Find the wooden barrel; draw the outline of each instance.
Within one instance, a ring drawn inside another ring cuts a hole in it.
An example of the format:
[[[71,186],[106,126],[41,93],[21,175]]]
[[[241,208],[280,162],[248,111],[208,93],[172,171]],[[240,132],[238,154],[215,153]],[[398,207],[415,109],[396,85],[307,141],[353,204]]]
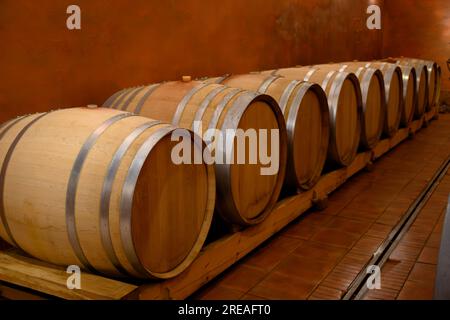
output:
[[[436,62],[428,60],[417,59],[401,57],[402,58],[396,58],[399,63],[407,65],[420,67],[425,66],[427,70],[427,81],[428,87],[426,91],[427,93],[427,99],[426,110],[429,110],[436,105],[436,98],[438,94],[438,89],[440,92],[439,78],[439,74],[438,65]]]
[[[203,162],[177,165],[172,161],[171,154],[176,144],[171,137],[176,128],[158,121],[111,109],[74,108],[22,117],[9,122],[0,129],[0,236],[6,241],[39,259],[60,265],[77,265],[92,271],[114,276],[130,276],[146,278],[171,278],[185,270],[198,254],[204,242],[211,223],[214,208],[215,190],[214,167]],[[208,149],[204,143],[189,130],[177,131],[192,141],[192,152],[199,155]]]
[[[412,62],[401,61],[397,58],[389,58],[383,60],[390,63],[394,63],[400,66],[402,65],[414,67],[416,74],[416,103],[415,107],[414,118],[418,119],[422,117],[427,107],[428,103],[428,95],[429,91],[428,82],[428,70],[425,64]]]
[[[290,189],[294,188],[307,190],[314,186],[320,177],[326,160],[329,136],[329,114],[327,100],[325,93],[319,85],[297,80],[291,80],[278,76],[264,75],[256,73],[241,75],[236,75],[207,79],[207,83],[219,83],[234,87],[265,93],[273,97],[279,104],[286,121],[288,137],[288,153],[287,172],[285,182],[285,186]]]
[[[330,136],[328,152],[328,163],[336,165],[346,166],[351,164],[356,156],[360,140],[361,131],[362,99],[360,87],[358,79],[353,73],[322,70],[309,67],[297,67],[266,71],[261,73],[282,76],[292,80],[296,80],[307,81],[319,84],[327,94],[330,113]]]
[[[361,124],[361,137],[360,146],[364,149],[371,149],[376,146],[380,139],[383,131],[386,111],[386,105],[384,79],[380,70],[371,68],[349,64],[326,64],[322,65],[316,65],[312,67],[324,70],[331,70],[344,71],[355,74],[359,80],[362,96],[362,108],[363,112]]]
[[[438,95],[438,88],[440,91],[439,76],[439,72],[437,63],[433,61],[423,60],[423,63],[427,66],[428,76],[428,101],[427,110],[430,110],[435,106],[436,102],[436,98]]]
[[[399,129],[403,104],[403,76],[400,67],[390,63],[376,62],[353,62],[350,64],[355,64],[369,68],[378,69],[383,73],[385,87],[386,101],[386,113],[384,129],[384,134],[389,137],[392,137]]]
[[[435,101],[435,105],[438,109],[440,107],[440,103],[441,87],[442,77],[442,73],[440,65],[438,65],[437,70],[438,70],[437,77],[436,94]]]
[[[414,118],[414,114],[417,102],[417,79],[416,70],[413,66],[399,65],[402,71],[403,89],[403,106],[401,114],[401,119],[400,124],[404,127],[408,127],[408,126]]]
[[[428,94],[429,90],[428,85],[428,71],[427,67],[423,64],[417,63],[411,64],[399,63],[400,64],[413,66],[416,70],[417,78],[417,100],[415,114],[415,118],[421,118],[425,111],[428,107]]]
[[[268,149],[269,153],[278,157],[279,163],[275,171],[269,174],[263,172],[269,165],[262,163],[259,158],[253,163],[249,162],[250,142],[244,145],[246,158],[244,163],[236,161],[238,147],[229,148],[215,147],[217,141],[212,143],[210,137],[204,137],[213,153],[221,159],[230,159],[234,161],[223,161],[215,164],[217,187],[217,199],[216,204],[219,214],[226,220],[233,224],[246,225],[256,224],[262,221],[272,209],[279,197],[285,175],[287,156],[287,138],[285,121],[277,103],[273,98],[267,95],[217,84],[209,84],[198,81],[192,81],[188,78],[183,81],[168,82],[124,90],[106,101],[104,106],[133,112],[144,116],[161,120],[186,128],[191,128],[201,136],[208,129],[219,129],[222,135],[227,131],[240,129],[251,132],[247,129],[271,131],[266,135],[270,138],[271,134],[279,129],[279,137],[272,149],[272,145],[256,135],[255,142],[259,150]]]
[[[401,111],[400,126],[407,127],[414,118],[415,111],[418,97],[417,80],[417,73],[415,67],[410,65],[401,64],[397,64],[400,68],[402,72],[403,88],[403,105]],[[396,61],[384,61],[392,63]]]

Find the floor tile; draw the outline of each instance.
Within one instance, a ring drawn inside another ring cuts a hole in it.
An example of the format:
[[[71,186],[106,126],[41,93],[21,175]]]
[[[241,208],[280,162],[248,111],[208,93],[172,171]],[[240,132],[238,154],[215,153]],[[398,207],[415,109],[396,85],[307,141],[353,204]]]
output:
[[[314,241],[308,241],[299,246],[293,253],[293,254],[304,258],[308,258],[320,260],[325,261],[336,262],[346,253],[347,249],[340,247],[333,246],[325,244],[313,242]]]
[[[255,267],[250,266],[243,264],[239,264],[228,271],[227,271],[220,281],[219,285],[238,290],[246,292],[256,285],[259,282],[267,275],[267,272]]]
[[[418,262],[423,263],[434,264],[436,265],[438,261],[439,252],[439,248],[425,247],[424,247],[419,257]]]
[[[241,291],[217,285],[213,285],[205,288],[195,294],[193,298],[203,300],[237,300],[244,296],[245,293]]]
[[[330,228],[323,228],[317,232],[311,239],[316,242],[332,245],[340,246],[342,247],[349,248],[361,237],[357,234],[350,233],[348,232],[344,232],[338,229]]]
[[[329,228],[333,228],[341,230],[341,231],[353,233],[361,235],[365,233],[370,227],[372,223],[368,221],[359,221],[341,217],[334,217],[326,226]]]
[[[331,271],[334,266],[334,262],[320,260],[302,257],[296,255],[292,255],[288,257],[275,268],[274,271],[281,274],[292,277],[297,277],[303,280],[308,281],[318,282],[322,279]]]
[[[343,297],[343,293],[341,290],[330,288],[323,286],[319,286],[312,294],[308,299],[311,300],[339,300]]]
[[[297,222],[295,223],[290,225],[286,228],[283,231],[283,235],[288,237],[299,238],[297,239],[307,240],[311,239],[314,234],[319,230],[320,230],[320,227],[315,225],[309,224],[302,222]]]
[[[269,271],[276,267],[279,263],[299,246],[301,245],[302,241],[298,239],[287,237],[281,236],[277,236],[272,239],[262,247],[251,253],[246,257],[242,260],[244,264],[255,267],[259,268],[265,271]]]
[[[400,300],[431,300],[433,297],[434,285],[416,281],[407,281],[404,286],[399,295],[397,299]]]
[[[250,294],[246,294],[240,299],[243,300],[254,300],[252,301],[261,300],[266,300],[268,299],[264,298],[254,295]]]
[[[433,283],[435,282],[436,270],[436,266],[434,265],[420,263],[416,263],[413,268],[408,278],[408,280],[419,281],[423,281],[429,283]]]
[[[292,277],[277,273],[274,272],[266,278],[249,292],[251,294],[265,298],[269,299],[278,300],[298,300],[305,299],[311,294],[315,287],[315,284],[301,279],[296,277]]]

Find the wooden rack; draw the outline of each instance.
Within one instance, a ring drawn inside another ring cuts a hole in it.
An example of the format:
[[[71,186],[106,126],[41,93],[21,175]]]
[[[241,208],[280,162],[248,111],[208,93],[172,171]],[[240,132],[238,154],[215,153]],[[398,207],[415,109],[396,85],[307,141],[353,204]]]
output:
[[[0,295],[14,299],[25,299],[51,296],[66,299],[182,299],[186,298],[252,251],[262,243],[309,209],[318,201],[324,199],[356,173],[362,170],[378,158],[418,131],[432,119],[438,117],[437,108],[433,108],[420,119],[412,122],[408,128],[401,128],[394,137],[382,140],[373,150],[360,153],[349,167],[340,169],[324,175],[312,190],[281,200],[266,220],[259,224],[225,236],[207,245],[189,268],[183,273],[175,278],[161,282],[141,281],[137,283],[129,283],[83,272],[81,276],[81,289],[68,290],[66,283],[69,276],[64,268],[42,262],[38,260],[25,256],[15,249],[0,250]]]

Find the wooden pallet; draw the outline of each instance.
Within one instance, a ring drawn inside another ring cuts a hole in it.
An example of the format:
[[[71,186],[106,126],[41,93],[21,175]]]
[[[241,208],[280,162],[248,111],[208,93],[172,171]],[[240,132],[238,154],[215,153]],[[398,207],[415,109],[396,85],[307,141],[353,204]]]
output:
[[[45,263],[32,258],[26,257],[14,249],[0,251],[0,294],[8,298],[21,298],[28,299],[34,297],[39,298],[41,294],[67,299],[182,299],[186,298],[256,248],[262,243],[309,209],[318,201],[324,199],[348,179],[409,137],[413,135],[432,119],[438,116],[435,108],[421,119],[415,121],[407,128],[401,128],[393,138],[383,140],[371,151],[360,153],[349,167],[340,169],[324,175],[312,190],[281,200],[266,220],[259,224],[228,235],[206,246],[190,267],[183,273],[174,279],[158,282],[142,282],[135,284],[125,282],[87,273],[81,273],[81,289],[67,290],[66,282],[69,275],[64,268]],[[21,288],[26,288],[21,296]]]

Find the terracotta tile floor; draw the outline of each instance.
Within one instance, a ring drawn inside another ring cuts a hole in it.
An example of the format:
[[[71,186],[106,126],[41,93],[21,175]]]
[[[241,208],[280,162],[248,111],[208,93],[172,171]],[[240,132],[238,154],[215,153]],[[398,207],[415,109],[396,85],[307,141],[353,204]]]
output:
[[[433,121],[429,127],[418,132],[413,140],[407,140],[375,162],[373,172],[360,172],[330,196],[328,208],[319,212],[307,212],[209,284],[193,295],[193,299],[341,299],[358,273],[363,270],[373,254],[423,189],[442,163],[450,154],[450,115],[441,115],[439,121]],[[450,189],[450,176],[447,176],[423,209],[415,222],[382,270],[382,289],[370,291],[365,299],[400,299],[431,298],[442,223],[442,218]]]
[[[384,299],[385,291],[390,293],[390,298],[403,300],[432,299],[433,297],[437,263],[439,252],[439,245],[441,236],[443,217],[444,219],[448,196],[450,193],[450,171],[449,171],[420,212],[413,224],[402,238],[400,244],[390,256],[389,260],[381,270],[382,282],[382,289],[368,292],[363,299]]]

